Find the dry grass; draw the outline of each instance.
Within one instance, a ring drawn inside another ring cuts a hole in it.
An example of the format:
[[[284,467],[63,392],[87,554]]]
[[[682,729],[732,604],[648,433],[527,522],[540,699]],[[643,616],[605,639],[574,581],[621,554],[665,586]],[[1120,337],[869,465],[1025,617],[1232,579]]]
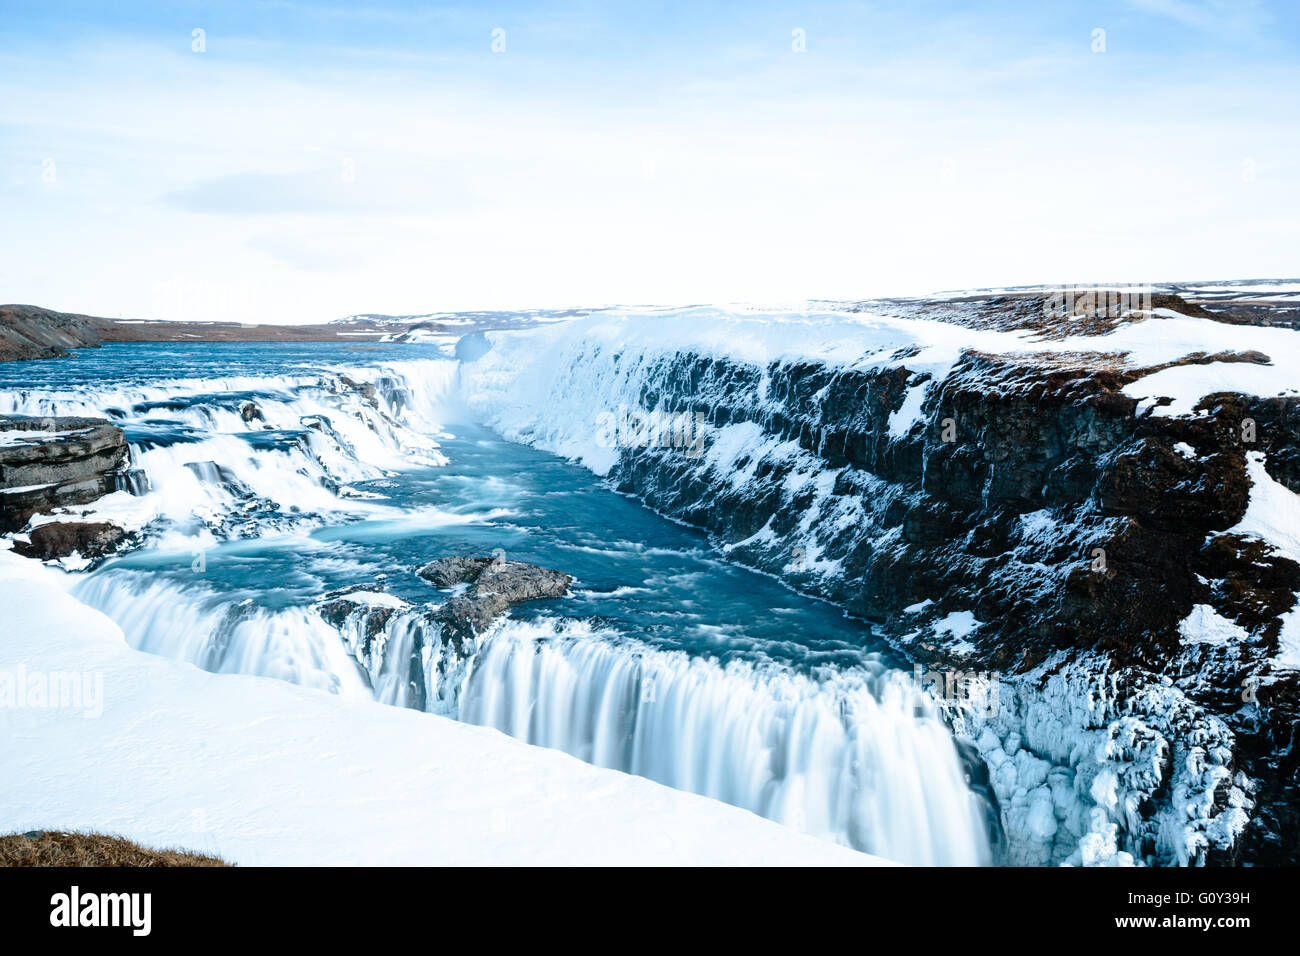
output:
[[[219,858],[176,849],[156,850],[143,847],[123,838],[101,834],[52,831],[38,831],[25,834],[0,835],[0,866],[85,867],[161,867],[229,866]]]

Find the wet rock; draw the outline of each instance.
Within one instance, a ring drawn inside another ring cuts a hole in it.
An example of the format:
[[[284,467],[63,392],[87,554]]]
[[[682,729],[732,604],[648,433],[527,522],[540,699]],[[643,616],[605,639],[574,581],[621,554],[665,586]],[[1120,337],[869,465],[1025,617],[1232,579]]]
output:
[[[42,560],[50,560],[71,555],[75,553],[87,558],[102,557],[115,551],[127,536],[127,532],[118,526],[108,522],[52,522],[39,525],[30,532],[30,542],[16,541],[13,550],[21,555]]]
[[[416,572],[435,586],[444,589],[468,584],[467,591],[450,598],[438,613],[445,630],[456,639],[471,638],[482,633],[498,618],[513,606],[524,602],[562,597],[567,594],[572,577],[564,573],[528,563],[488,557],[473,558],[455,556],[434,560]]]
[[[358,392],[371,407],[377,410],[379,409],[378,391],[372,383],[358,382],[343,374],[339,379],[340,383],[352,390]]]
[[[123,431],[105,420],[79,417],[36,418],[21,416],[0,416],[0,531],[13,531],[22,528],[33,514],[91,502],[115,489],[119,470],[127,458],[128,450]]]

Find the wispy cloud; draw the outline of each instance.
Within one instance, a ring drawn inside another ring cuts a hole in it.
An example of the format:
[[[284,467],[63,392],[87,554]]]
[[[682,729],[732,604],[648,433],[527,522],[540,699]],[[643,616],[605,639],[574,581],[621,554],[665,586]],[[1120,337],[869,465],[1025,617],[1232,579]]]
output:
[[[1093,54],[1084,6],[1023,12],[1001,3],[888,10],[819,2],[798,10],[762,1],[718,9],[686,3],[605,11],[560,0],[549,8],[440,6],[436,23],[407,4],[378,4],[355,16],[343,4],[195,5],[175,14],[137,13],[133,24],[99,4],[52,11],[46,21],[7,22],[0,49],[0,207],[19,228],[0,231],[6,296],[81,311],[207,318],[227,316],[236,303],[272,320],[318,320],[356,312],[414,313],[453,308],[853,296],[1072,278],[1151,279],[1165,276],[1279,274],[1295,269],[1300,213],[1300,137],[1290,93],[1300,85],[1300,61],[1277,34],[1218,46],[1219,4],[1156,0],[1111,26],[1111,53]],[[196,10],[209,31],[207,53],[191,53],[188,33]],[[507,53],[491,53],[488,31],[499,21],[508,29]],[[807,27],[807,52],[791,50],[792,27]]]

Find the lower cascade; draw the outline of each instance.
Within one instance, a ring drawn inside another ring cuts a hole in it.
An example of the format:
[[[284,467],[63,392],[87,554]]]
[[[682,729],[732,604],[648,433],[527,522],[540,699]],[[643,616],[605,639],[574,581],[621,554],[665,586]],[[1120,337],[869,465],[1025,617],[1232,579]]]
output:
[[[931,702],[899,673],[885,668],[818,680],[782,669],[735,661],[724,666],[707,659],[611,641],[577,627],[548,628],[544,623],[507,622],[477,653],[461,690],[460,719],[497,729],[534,744],[562,750],[597,765],[641,775],[673,787],[713,797],[821,837],[902,862],[918,865],[977,865],[991,861],[982,803],[967,785],[956,747]]]
[[[425,608],[358,605],[334,627],[312,606],[269,610],[241,600],[140,579],[133,571],[107,570],[80,583],[76,596],[117,620],[133,647],[214,670],[271,676],[341,694],[371,696],[384,703],[411,706],[502,731],[518,739],[732,804],[816,836],[912,865],[979,865],[993,863],[988,803],[970,788],[961,756],[935,702],[902,673],[870,658],[857,668],[805,674],[783,664],[717,660],[652,646],[584,620],[506,618],[479,641],[447,642]]]

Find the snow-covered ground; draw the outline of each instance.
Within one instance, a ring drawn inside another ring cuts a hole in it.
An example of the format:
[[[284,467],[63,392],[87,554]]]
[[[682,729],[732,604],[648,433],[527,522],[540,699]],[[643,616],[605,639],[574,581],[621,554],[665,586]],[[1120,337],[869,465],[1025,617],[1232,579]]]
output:
[[[270,679],[207,673],[191,665],[131,650],[114,622],[66,594],[64,574],[0,551],[0,599],[6,618],[0,649],[0,833],[52,828],[116,833],[151,846],[176,846],[213,853],[238,864],[835,865],[872,865],[884,861],[808,836],[725,804],[591,765],[556,751],[532,747],[496,732],[424,713],[330,695]]]

